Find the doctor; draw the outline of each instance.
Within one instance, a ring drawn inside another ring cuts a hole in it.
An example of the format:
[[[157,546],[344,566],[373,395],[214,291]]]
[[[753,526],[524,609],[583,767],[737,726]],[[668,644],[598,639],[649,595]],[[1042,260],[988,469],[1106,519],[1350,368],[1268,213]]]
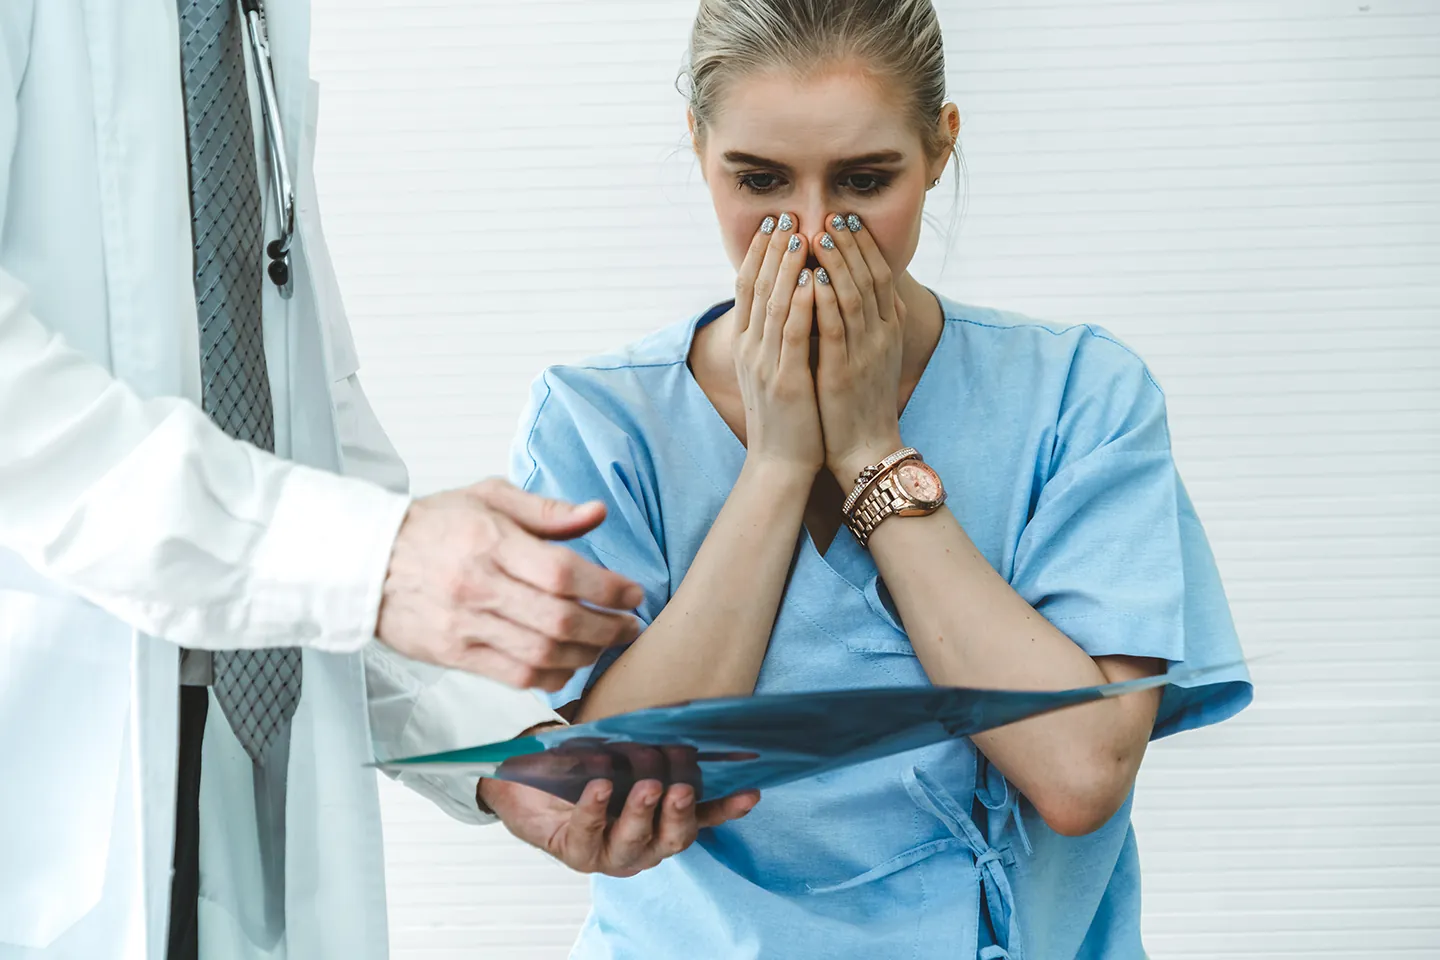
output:
[[[502,738],[558,719],[515,685],[554,688],[608,647],[631,640],[638,588],[551,544],[594,528],[604,511],[533,499],[496,481],[411,502],[405,473],[356,382],[357,361],[320,231],[311,169],[317,98],[308,74],[308,4],[272,1],[268,27],[279,121],[294,189],[295,228],[286,277],[266,278],[265,241],[282,236],[279,187],[257,104],[265,72],[248,52],[235,0],[6,0],[0,4],[0,765],[0,960],[307,960],[384,958],[387,941],[378,802],[367,760]],[[745,813],[753,797],[698,811],[688,787],[637,786],[621,819],[607,826],[601,783],[575,809],[509,784],[420,776],[409,783],[456,817],[480,823],[496,809],[511,829],[579,869],[629,874],[690,843],[698,826]]]

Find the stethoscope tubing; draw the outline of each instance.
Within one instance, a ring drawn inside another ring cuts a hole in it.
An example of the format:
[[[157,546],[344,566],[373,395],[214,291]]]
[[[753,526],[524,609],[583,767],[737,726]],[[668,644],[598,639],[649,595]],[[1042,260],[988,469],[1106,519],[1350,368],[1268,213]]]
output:
[[[247,36],[257,76],[273,189],[276,201],[280,235],[265,246],[269,261],[265,272],[287,300],[293,293],[290,253],[295,231],[295,210],[294,191],[288,161],[261,0],[238,0],[245,19]]]

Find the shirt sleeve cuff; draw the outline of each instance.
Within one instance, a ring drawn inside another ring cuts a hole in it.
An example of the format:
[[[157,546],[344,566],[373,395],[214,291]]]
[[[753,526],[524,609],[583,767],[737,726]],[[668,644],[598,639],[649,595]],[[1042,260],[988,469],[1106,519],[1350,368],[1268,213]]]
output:
[[[347,653],[359,650],[374,637],[379,605],[393,545],[411,500],[370,483],[304,467],[294,467],[285,481],[271,522],[257,552],[250,595],[256,598],[255,619],[260,623],[294,635],[298,644],[329,652]]]

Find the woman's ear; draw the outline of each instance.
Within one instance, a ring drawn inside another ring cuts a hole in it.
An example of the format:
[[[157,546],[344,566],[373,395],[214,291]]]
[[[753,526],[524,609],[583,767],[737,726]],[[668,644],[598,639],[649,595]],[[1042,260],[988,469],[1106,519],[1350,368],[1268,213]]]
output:
[[[692,109],[687,108],[687,125],[692,149],[700,168],[702,179],[706,179],[700,139],[694,114]]]
[[[937,124],[937,141],[950,146],[936,158],[931,171],[931,181],[936,180],[942,176],[954,151],[961,128],[961,120],[957,106],[952,102],[947,102],[942,108]]]

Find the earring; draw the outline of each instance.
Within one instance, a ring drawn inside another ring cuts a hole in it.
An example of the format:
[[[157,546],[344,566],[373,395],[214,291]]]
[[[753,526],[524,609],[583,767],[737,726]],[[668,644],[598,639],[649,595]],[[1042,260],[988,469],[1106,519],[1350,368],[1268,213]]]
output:
[[[937,177],[932,181],[931,188],[939,186],[941,182],[941,178]]]

